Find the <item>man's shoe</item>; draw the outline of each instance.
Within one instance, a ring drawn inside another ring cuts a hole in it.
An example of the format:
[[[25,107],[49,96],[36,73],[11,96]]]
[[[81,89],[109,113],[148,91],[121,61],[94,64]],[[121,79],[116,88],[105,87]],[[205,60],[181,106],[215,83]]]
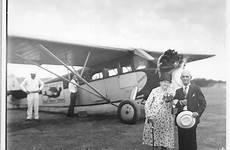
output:
[[[38,119],[33,119],[36,121],[40,121],[39,117]]]
[[[31,121],[33,119],[28,119],[27,117],[26,121]]]

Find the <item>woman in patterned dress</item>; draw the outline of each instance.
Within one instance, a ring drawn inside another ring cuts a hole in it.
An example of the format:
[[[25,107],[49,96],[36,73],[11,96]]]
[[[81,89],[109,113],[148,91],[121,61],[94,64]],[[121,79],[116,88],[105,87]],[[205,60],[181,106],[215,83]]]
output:
[[[168,74],[163,74],[165,75],[160,78],[160,86],[152,90],[145,104],[145,113],[146,117],[143,134],[143,144],[151,145],[152,147],[153,141],[153,135],[154,137],[154,149],[159,150],[165,150],[168,148],[173,149],[174,147],[174,118],[171,112],[172,108],[171,99],[173,98],[174,94],[173,90],[170,86],[171,80],[171,76]]]

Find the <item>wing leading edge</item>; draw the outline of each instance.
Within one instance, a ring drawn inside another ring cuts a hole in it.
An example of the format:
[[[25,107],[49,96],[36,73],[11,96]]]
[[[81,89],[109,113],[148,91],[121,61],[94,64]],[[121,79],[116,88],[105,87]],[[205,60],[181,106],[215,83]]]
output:
[[[38,39],[29,38],[27,37],[9,36],[7,40],[8,59],[8,63],[28,64],[16,55],[16,53],[26,58],[41,64],[62,65],[42,50],[43,46],[50,50],[54,54],[64,62],[70,65],[77,66],[83,66],[89,52],[92,53],[87,64],[88,68],[96,65],[105,63],[115,59],[127,56],[131,54],[134,54],[148,60],[152,60],[153,62],[157,62],[158,57],[164,53],[162,52],[151,51],[140,49],[132,49],[109,47],[97,46],[93,46],[78,44],[68,43]],[[186,60],[186,62],[190,62],[208,58],[216,55],[187,54],[181,54]]]
[[[184,60],[185,58],[186,63],[187,63],[200,60],[208,58],[215,56],[216,55],[210,54],[187,54],[179,53],[180,57],[181,55]],[[159,58],[162,54],[163,53],[157,52],[148,51],[148,53],[152,56],[156,58]]]

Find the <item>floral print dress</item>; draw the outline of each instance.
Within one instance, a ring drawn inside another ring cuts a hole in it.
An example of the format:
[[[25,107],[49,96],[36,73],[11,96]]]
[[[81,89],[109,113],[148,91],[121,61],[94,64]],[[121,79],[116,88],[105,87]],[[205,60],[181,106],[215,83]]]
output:
[[[158,88],[153,89],[150,94],[145,104],[145,113],[146,117],[145,122],[143,133],[143,144],[151,145],[152,147],[153,142],[153,138],[152,140],[153,135],[152,130],[154,131],[154,146],[163,146],[167,148],[174,148],[174,117],[171,113],[171,108],[172,110],[171,104],[170,102],[166,103],[163,97],[165,92],[163,91],[161,87],[156,87]],[[166,92],[173,96],[174,94],[173,90],[170,87]],[[149,118],[154,120],[154,124],[153,125],[148,121],[148,117]]]

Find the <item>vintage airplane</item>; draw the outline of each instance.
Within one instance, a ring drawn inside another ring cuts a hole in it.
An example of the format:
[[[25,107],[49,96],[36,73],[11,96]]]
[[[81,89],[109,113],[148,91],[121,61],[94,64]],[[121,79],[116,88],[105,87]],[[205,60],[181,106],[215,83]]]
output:
[[[75,113],[84,112],[88,114],[94,114],[98,112],[107,114],[111,112],[116,112],[123,123],[135,123],[143,113],[143,104],[151,90],[155,87],[159,86],[159,77],[166,72],[170,72],[173,77],[173,85],[176,87],[179,82],[177,73],[186,63],[211,57],[215,55],[185,54],[177,54],[177,52],[173,50],[168,50],[165,52],[148,51],[143,49],[131,49],[109,47],[84,45],[71,43],[67,43],[56,41],[51,41],[40,39],[36,39],[25,37],[13,36],[9,36],[7,40],[8,59],[8,63],[27,64],[33,64],[57,76],[57,77],[46,82],[40,98],[40,109],[43,110],[57,112],[67,112],[70,101],[69,97],[68,84],[70,82],[69,75],[60,76],[53,72],[45,68],[40,64],[63,65],[73,74],[77,75],[80,82],[75,85],[79,87],[79,96],[76,101]],[[16,95],[23,91],[19,90],[11,90],[9,93],[15,100],[8,100],[12,103],[16,102],[15,98],[20,97],[20,104],[16,103],[21,107],[26,106],[26,99]],[[76,71],[72,66],[82,66],[82,69]]]

